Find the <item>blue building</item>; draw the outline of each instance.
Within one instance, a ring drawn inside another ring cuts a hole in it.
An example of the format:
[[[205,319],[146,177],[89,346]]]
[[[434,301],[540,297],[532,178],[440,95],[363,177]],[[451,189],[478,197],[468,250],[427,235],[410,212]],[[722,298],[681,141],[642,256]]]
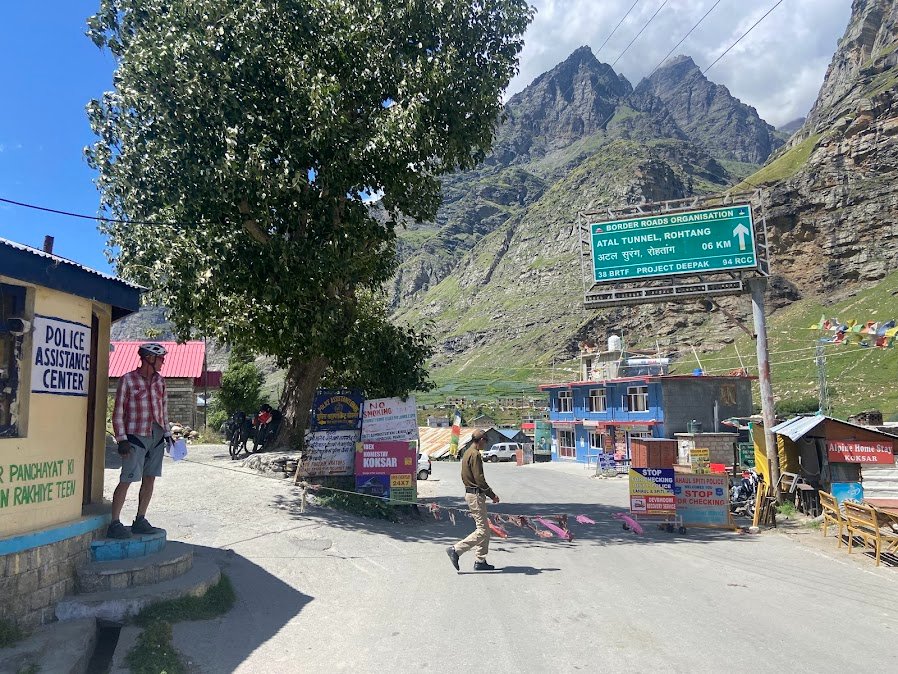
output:
[[[751,376],[700,376],[667,374],[667,359],[629,358],[620,351],[581,354],[581,381],[543,385],[539,388],[549,394],[549,420],[552,426],[553,459],[583,462],[600,453],[614,453],[617,461],[626,462],[630,457],[630,439],[636,437],[674,438],[674,434],[688,432],[687,425],[697,421],[703,431],[716,432],[719,421],[730,417],[749,416],[752,412]]]

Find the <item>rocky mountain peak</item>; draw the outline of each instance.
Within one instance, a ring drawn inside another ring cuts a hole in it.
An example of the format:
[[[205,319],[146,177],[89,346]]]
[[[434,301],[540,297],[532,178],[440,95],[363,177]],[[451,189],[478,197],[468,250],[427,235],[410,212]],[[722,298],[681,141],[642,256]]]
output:
[[[803,138],[821,132],[841,117],[853,114],[858,99],[891,93],[898,84],[895,71],[898,61],[898,5],[892,0],[853,0],[851,19],[830,64],[817,100],[809,114],[802,133]]]
[[[608,65],[599,61],[588,46],[577,48],[565,61],[538,77],[525,89],[512,97],[507,103],[505,122],[499,130],[494,148],[494,155],[500,163],[511,163],[516,160],[527,161],[568,145],[601,130],[610,118],[621,99],[632,93],[632,87],[627,79],[619,75]]]
[[[763,163],[782,142],[775,134],[775,129],[761,119],[755,109],[733,97],[725,86],[715,84],[706,78],[690,56],[680,55],[667,61],[637,86],[637,92],[649,91],[663,101],[680,127],[691,139],[701,142],[721,158],[753,163]]]

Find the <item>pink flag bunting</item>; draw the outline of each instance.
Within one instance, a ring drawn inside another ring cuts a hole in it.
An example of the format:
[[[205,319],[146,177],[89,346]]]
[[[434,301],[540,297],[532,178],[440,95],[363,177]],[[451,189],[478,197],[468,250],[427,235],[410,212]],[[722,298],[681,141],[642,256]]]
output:
[[[559,527],[554,524],[543,518],[537,518],[537,521],[556,535],[560,538],[564,540],[569,540],[569,534]]]
[[[576,521],[581,524],[596,524],[596,522],[587,516],[582,514],[576,516]]]

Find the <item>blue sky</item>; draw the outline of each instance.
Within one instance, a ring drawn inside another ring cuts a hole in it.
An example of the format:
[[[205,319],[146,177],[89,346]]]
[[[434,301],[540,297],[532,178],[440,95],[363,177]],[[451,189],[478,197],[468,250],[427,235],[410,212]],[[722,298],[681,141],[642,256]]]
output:
[[[84,110],[87,102],[111,87],[114,62],[110,54],[99,50],[85,35],[86,18],[96,11],[98,0],[56,0],[50,3],[4,3],[3,20],[0,25],[0,91],[4,92],[4,103],[0,107],[0,197],[92,215],[98,211],[99,197],[93,182],[94,173],[83,160],[82,149],[94,140]],[[38,247],[42,246],[44,235],[55,236],[55,253],[102,271],[112,270],[103,253],[104,240],[97,231],[96,222],[37,212],[0,203],[0,237]]]
[[[0,90],[5,94],[0,110],[0,197],[91,215],[97,212],[99,197],[93,183],[94,174],[83,160],[82,148],[94,141],[84,109],[87,102],[110,88],[114,62],[109,52],[98,50],[84,34],[87,18],[99,7],[99,0],[53,0],[49,3],[5,2],[0,32]],[[784,3],[708,74],[711,80],[728,86],[734,95],[757,108],[762,117],[777,126],[806,113],[812,105],[833,52],[850,16],[851,0],[792,0]],[[621,17],[628,18],[597,58],[611,63],[660,5],[660,0],[642,2],[627,16],[631,0],[533,0],[539,14],[525,36],[520,73],[510,84],[509,95],[521,90],[536,76],[554,66],[583,44],[591,46],[595,52]],[[97,231],[96,222],[36,212],[0,203],[0,236],[40,248],[44,235],[55,236],[55,253],[102,271],[112,271],[104,256],[105,241]],[[654,65],[685,32],[713,4],[712,0],[671,0],[615,68],[635,83],[648,73],[646,63]],[[722,3],[676,52],[691,55],[704,68],[765,12],[769,3]]]

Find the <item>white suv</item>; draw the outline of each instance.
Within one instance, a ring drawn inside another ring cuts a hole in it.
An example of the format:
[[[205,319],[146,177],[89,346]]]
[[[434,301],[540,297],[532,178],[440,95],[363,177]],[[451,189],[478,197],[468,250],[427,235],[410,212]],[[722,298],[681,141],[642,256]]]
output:
[[[504,443],[497,443],[493,445],[488,449],[482,452],[483,460],[487,461],[496,462],[504,460],[515,460],[516,456],[516,451],[522,447],[516,442],[506,442]]]

